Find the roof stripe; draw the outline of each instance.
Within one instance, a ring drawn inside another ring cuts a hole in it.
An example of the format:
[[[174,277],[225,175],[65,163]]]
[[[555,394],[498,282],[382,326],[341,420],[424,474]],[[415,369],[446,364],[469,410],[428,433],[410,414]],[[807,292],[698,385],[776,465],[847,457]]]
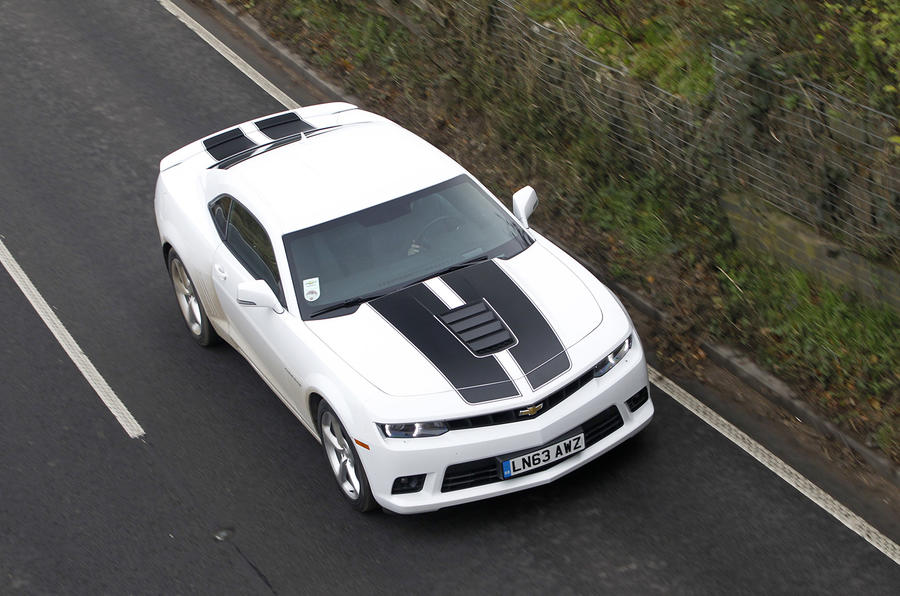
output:
[[[240,128],[234,128],[204,140],[203,144],[207,152],[215,159],[219,161],[238,153],[256,146],[251,140],[244,135]]]
[[[288,112],[260,120],[254,122],[260,131],[272,139],[275,140],[296,134],[308,132],[315,129],[315,127],[302,119],[296,114],[292,112]]]

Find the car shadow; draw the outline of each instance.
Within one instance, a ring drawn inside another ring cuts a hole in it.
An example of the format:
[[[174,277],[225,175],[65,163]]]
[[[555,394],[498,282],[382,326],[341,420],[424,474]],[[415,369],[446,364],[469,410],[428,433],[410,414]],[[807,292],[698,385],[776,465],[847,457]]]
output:
[[[495,523],[501,523],[506,527],[513,526],[520,522],[534,523],[536,509],[542,511],[542,516],[553,517],[552,510],[564,512],[587,501],[595,505],[599,495],[608,494],[610,489],[622,476],[627,475],[658,447],[652,425],[636,436],[570,474],[544,485],[484,500],[446,508],[439,511],[410,516],[392,514],[386,511],[380,516],[396,528],[401,528],[413,534],[426,533],[432,539],[438,529],[438,535],[449,535],[479,531]]]

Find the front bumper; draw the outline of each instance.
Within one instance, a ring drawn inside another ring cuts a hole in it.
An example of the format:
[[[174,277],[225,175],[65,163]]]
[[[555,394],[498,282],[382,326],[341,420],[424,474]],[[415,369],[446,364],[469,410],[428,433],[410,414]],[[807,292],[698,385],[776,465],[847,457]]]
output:
[[[380,505],[394,512],[406,514],[424,512],[513,492],[548,483],[584,465],[640,431],[651,421],[654,411],[650,398],[633,412],[626,404],[627,400],[648,386],[647,369],[644,355],[638,343],[627,358],[602,377],[594,379],[554,408],[534,419],[478,428],[451,431],[439,437],[408,439],[383,439],[368,452],[361,454],[373,494]],[[455,490],[447,490],[443,481],[448,467],[536,449],[570,433],[573,429],[615,414],[616,409],[623,423],[579,452],[550,466],[525,475]],[[422,491],[405,494],[392,494],[391,490],[396,477],[427,474]]]

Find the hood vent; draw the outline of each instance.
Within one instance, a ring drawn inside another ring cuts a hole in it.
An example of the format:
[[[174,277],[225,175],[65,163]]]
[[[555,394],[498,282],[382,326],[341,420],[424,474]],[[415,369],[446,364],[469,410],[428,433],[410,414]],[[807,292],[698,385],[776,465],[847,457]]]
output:
[[[516,344],[517,340],[503,321],[485,299],[477,301],[455,308],[438,317],[451,332],[476,356],[487,356],[508,349]]]

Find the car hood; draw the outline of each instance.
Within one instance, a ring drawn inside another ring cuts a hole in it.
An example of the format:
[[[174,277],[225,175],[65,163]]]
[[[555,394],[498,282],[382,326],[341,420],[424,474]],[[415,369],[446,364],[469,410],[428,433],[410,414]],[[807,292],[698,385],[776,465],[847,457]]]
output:
[[[566,350],[597,328],[604,317],[595,296],[573,270],[540,244],[535,244],[514,257],[483,262],[414,285],[364,304],[354,314],[307,322],[310,329],[342,359],[385,394],[405,397],[457,391],[469,403],[481,403],[521,395],[519,387],[534,391],[568,371],[571,364]]]

